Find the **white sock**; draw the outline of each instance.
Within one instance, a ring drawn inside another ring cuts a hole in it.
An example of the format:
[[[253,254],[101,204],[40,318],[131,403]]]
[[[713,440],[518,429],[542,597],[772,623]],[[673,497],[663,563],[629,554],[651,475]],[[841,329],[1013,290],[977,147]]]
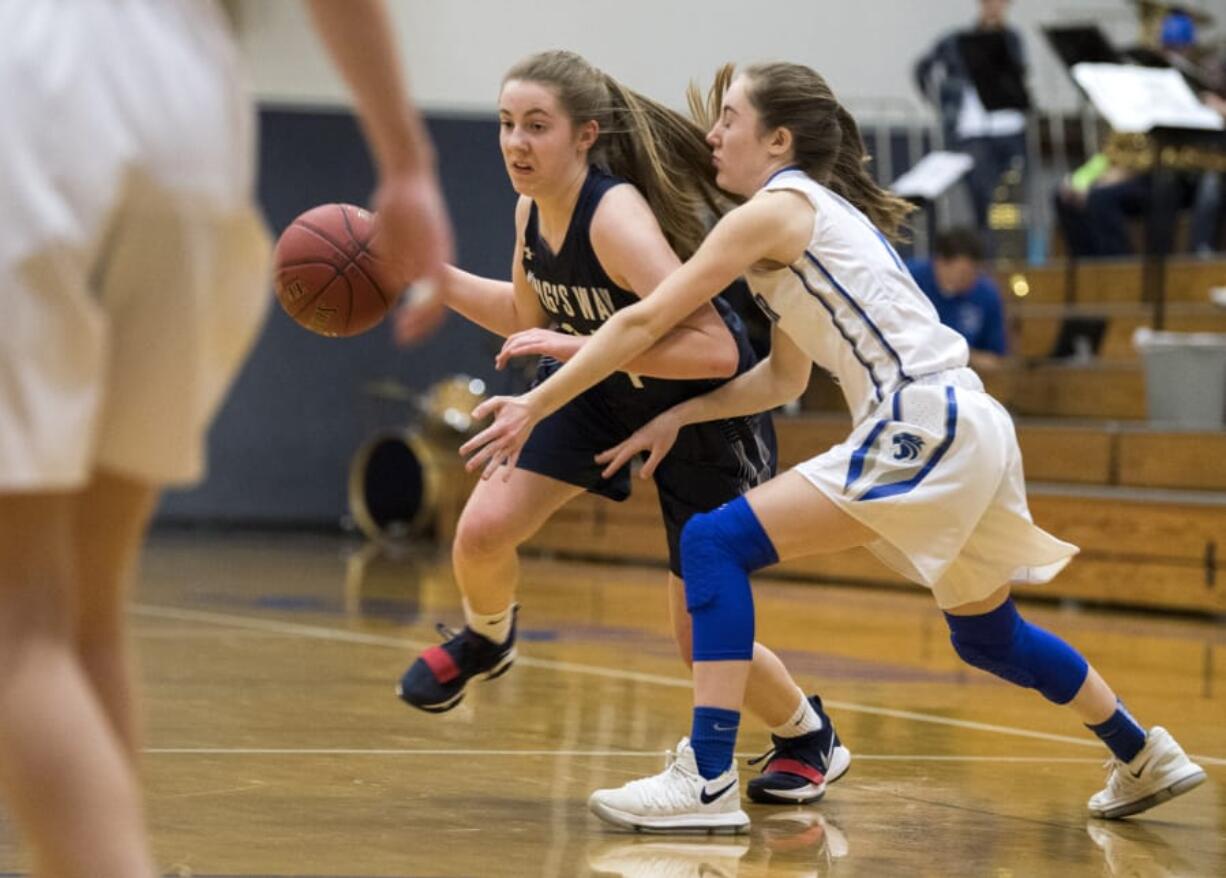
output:
[[[822,721],[820,716],[802,692],[800,705],[787,721],[779,726],[771,728],[771,733],[777,737],[788,738],[797,737],[820,730],[822,726]]]
[[[500,612],[492,614],[481,614],[474,611],[465,599],[464,604],[464,613],[467,626],[476,633],[497,644],[502,644],[508,639],[514,616],[513,609],[514,605],[510,604]]]

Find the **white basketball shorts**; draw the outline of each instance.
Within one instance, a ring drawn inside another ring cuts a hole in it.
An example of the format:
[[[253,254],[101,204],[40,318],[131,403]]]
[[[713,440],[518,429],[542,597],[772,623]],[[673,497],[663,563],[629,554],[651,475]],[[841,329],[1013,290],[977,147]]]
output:
[[[206,428],[256,335],[267,307],[268,234],[253,204],[254,111],[237,74],[237,56],[226,24],[212,3],[201,0],[134,0],[124,3],[49,0],[0,5],[0,28],[6,35],[6,50],[0,54],[0,89],[6,96],[6,121],[0,128],[0,370],[0,491],[70,490],[82,486],[98,467],[154,484],[188,484],[203,475]]]
[[[885,400],[873,414],[858,424],[845,442],[795,467],[841,509],[878,534],[868,548],[882,562],[905,577],[931,589],[943,609],[983,599],[1006,582],[1037,583],[1050,581],[1079,549],[1052,536],[1034,524],[1027,505],[1021,455],[1011,417],[997,401],[983,392],[976,376],[968,370],[953,370],[907,386]]]

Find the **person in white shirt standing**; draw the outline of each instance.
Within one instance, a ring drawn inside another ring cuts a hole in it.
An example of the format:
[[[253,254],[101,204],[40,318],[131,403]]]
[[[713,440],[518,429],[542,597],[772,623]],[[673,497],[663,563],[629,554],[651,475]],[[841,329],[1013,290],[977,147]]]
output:
[[[0,5],[5,50],[0,55],[0,87],[6,96],[6,123],[0,130],[0,305],[7,323],[0,341],[0,791],[30,844],[36,875],[60,878],[151,878],[156,872],[144,827],[137,769],[139,739],[124,621],[125,589],[161,486],[191,484],[203,475],[206,429],[258,331],[269,300],[269,239],[254,203],[254,113],[238,70],[238,52],[224,14],[213,0],[46,0]],[[451,251],[451,235],[424,126],[407,96],[383,0],[311,1],[316,27],[351,87],[377,169],[381,233],[405,282],[438,274]]]
[[[975,163],[967,179],[977,226],[980,231],[988,230],[988,216],[994,190],[1005,172],[1015,165],[1023,170],[1026,156],[1026,114],[1016,109],[986,110],[970,75],[958,39],[968,33],[1003,32],[1008,57],[998,63],[1010,63],[1023,75],[1027,65],[1023,43],[1018,31],[1008,26],[1006,18],[1010,0],[979,0],[979,15],[974,28],[954,32],[943,37],[915,65],[915,78],[920,91],[939,107],[945,146],[970,154]]]

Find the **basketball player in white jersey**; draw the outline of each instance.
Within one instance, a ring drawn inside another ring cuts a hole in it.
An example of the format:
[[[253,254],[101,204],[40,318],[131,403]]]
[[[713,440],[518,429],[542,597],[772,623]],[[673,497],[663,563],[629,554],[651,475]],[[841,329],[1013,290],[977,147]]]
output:
[[[161,485],[188,484],[201,478],[207,425],[257,332],[268,300],[268,237],[253,203],[254,112],[237,71],[237,48],[221,9],[211,0],[43,0],[0,4],[0,84],[7,112],[0,133],[0,385],[0,791],[30,844],[36,875],[60,878],[151,878],[156,872],[146,836],[136,769],[139,740],[123,621],[126,586]],[[317,0],[310,5],[319,31],[352,89],[380,175],[376,201],[389,251],[401,255],[404,280],[438,273],[450,252],[450,233],[422,123],[408,101],[382,0],[336,3]]]
[[[1136,813],[1195,787],[1206,777],[1164,729],[1140,727],[1093,668],[1066,642],[1021,618],[1009,594],[1010,582],[1048,582],[1078,550],[1035,527],[1027,507],[1020,453],[1010,418],[967,366],[968,351],[962,336],[943,326],[888,242],[907,213],[907,205],[879,188],[867,173],[859,128],[817,73],[798,64],[769,64],[749,68],[733,81],[730,66],[721,71],[707,109],[719,187],[749,200],[722,219],[693,257],[641,302],[616,313],[565,366],[523,397],[490,399],[476,414],[496,413],[495,422],[462,449],[487,477],[514,459],[535,422],[651,344],[678,321],[743,273],[774,326],[770,357],[712,393],[678,404],[602,457],[611,472],[642,451],[650,451],[646,475],[671,444],[679,426],[777,407],[802,393],[815,362],[838,378],[855,424],[848,440],[714,511],[691,518],[681,535],[687,604],[692,620],[695,693],[693,731],[666,772],[592,795],[589,805],[602,819],[646,830],[743,830],[747,825],[732,757],[754,631],[749,573],[780,560],[865,546],[894,569],[931,590],[947,621],[954,650],[969,663],[1071,708],[1113,753],[1107,786],[1088,801],[1092,815],[1110,818]]]

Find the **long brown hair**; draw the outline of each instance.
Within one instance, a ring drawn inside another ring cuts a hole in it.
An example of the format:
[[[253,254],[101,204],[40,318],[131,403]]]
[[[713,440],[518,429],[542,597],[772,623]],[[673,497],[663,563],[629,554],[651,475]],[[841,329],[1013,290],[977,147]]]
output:
[[[784,127],[792,133],[795,161],[810,177],[826,186],[860,209],[885,235],[897,240],[905,234],[905,218],[915,208],[910,203],[879,186],[867,171],[868,157],[855,119],[838,101],[821,75],[803,65],[779,62],[755,65],[745,69],[747,97],[760,116],[763,131]],[[728,63],[719,70],[705,100],[692,85],[688,95],[691,110],[697,120],[709,130],[720,116],[724,96],[736,70]]]
[[[563,109],[577,125],[596,120],[600,130],[589,159],[636,186],[648,202],[668,242],[683,261],[695,252],[706,233],[708,217],[721,215],[729,205],[728,197],[715,186],[715,173],[704,131],[694,121],[628,88],[571,51],[546,51],[528,57],[509,70],[502,81],[518,80],[543,84],[553,89]]]

